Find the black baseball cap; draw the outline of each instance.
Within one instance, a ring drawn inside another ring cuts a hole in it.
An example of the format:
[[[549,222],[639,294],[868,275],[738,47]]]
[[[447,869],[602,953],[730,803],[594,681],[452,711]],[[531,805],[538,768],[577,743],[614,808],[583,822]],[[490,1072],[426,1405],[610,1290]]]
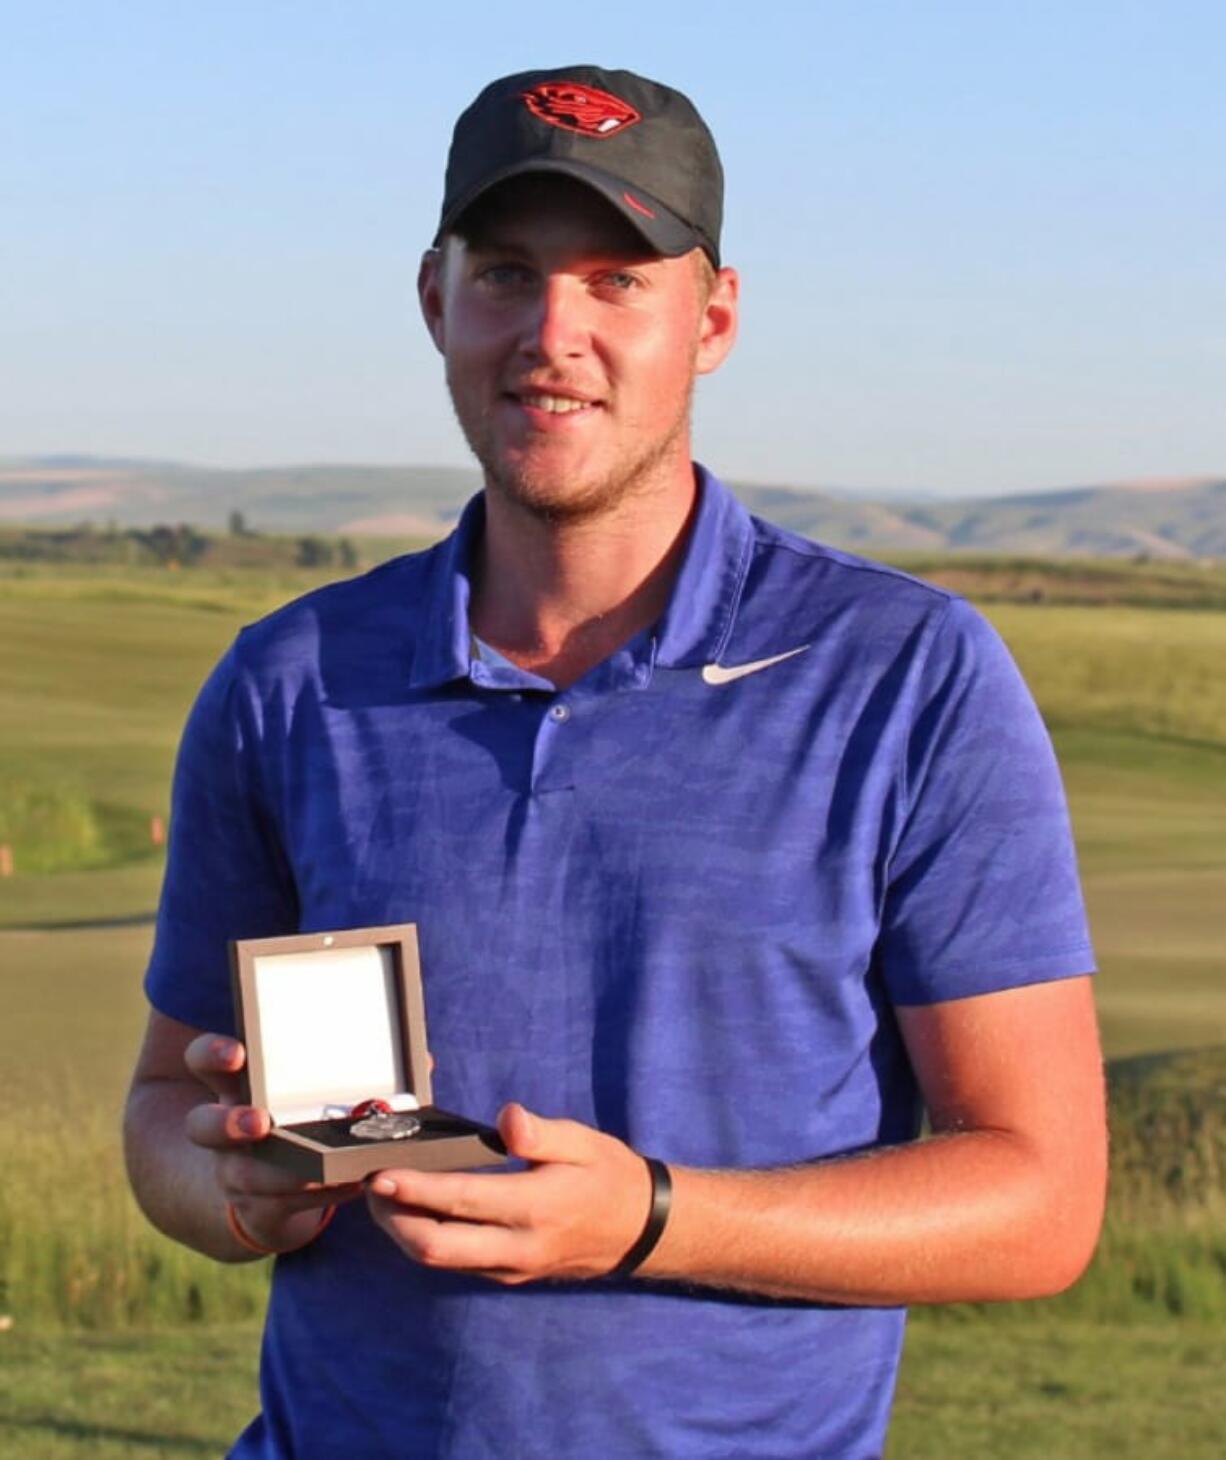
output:
[[[700,246],[718,268],[724,174],[712,135],[691,101],[680,92],[632,73],[585,64],[515,74],[490,83],[457,120],[449,154],[436,245],[475,201],[496,184],[526,173],[561,173],[588,185],[610,202],[661,255],[678,256]]]

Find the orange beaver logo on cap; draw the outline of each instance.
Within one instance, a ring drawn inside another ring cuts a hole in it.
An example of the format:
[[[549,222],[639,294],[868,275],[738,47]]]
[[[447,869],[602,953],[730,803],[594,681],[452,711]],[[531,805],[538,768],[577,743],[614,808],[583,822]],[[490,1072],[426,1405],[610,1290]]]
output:
[[[529,110],[540,119],[554,126],[596,138],[612,136],[641,120],[640,113],[622,100],[602,90],[574,82],[548,82],[539,84],[523,94],[523,99]]]

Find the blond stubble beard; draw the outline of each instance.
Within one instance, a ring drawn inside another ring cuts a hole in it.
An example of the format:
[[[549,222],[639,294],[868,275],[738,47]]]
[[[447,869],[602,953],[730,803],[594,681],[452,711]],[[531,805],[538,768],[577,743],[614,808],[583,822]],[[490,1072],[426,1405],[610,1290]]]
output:
[[[578,486],[569,483],[560,494],[554,484],[535,477],[531,472],[508,472],[496,458],[490,412],[481,412],[476,423],[466,420],[448,370],[447,383],[455,416],[467,443],[482,468],[487,491],[493,491],[539,520],[553,524],[586,522],[610,515],[638,496],[648,495],[660,469],[689,437],[694,384],[693,372],[676,421],[662,437],[650,444],[619,473]]]

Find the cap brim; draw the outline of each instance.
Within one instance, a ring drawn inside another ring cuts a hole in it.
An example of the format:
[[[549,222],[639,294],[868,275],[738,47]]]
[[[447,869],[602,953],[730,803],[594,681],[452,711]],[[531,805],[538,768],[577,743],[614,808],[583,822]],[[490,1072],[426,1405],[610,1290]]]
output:
[[[525,160],[491,175],[477,188],[458,199],[443,217],[434,240],[435,246],[469,208],[492,189],[514,177],[546,173],[568,176],[590,187],[606,200],[643,238],[654,252],[667,257],[680,256],[702,247],[718,268],[718,256],[712,244],[652,196],[636,189],[632,190],[620,179],[595,167],[571,159],[535,158]]]

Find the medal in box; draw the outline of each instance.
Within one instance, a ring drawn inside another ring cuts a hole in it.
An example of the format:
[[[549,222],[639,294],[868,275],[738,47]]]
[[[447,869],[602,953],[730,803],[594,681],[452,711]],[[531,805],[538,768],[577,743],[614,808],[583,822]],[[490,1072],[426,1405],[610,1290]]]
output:
[[[331,1184],[358,1180],[374,1171],[391,1167],[445,1171],[501,1164],[507,1157],[496,1130],[433,1106],[416,925],[401,924],[232,942],[231,957],[238,1033],[246,1047],[246,1099],[271,1113],[274,1128],[266,1139],[251,1145],[251,1153],[306,1179]]]

